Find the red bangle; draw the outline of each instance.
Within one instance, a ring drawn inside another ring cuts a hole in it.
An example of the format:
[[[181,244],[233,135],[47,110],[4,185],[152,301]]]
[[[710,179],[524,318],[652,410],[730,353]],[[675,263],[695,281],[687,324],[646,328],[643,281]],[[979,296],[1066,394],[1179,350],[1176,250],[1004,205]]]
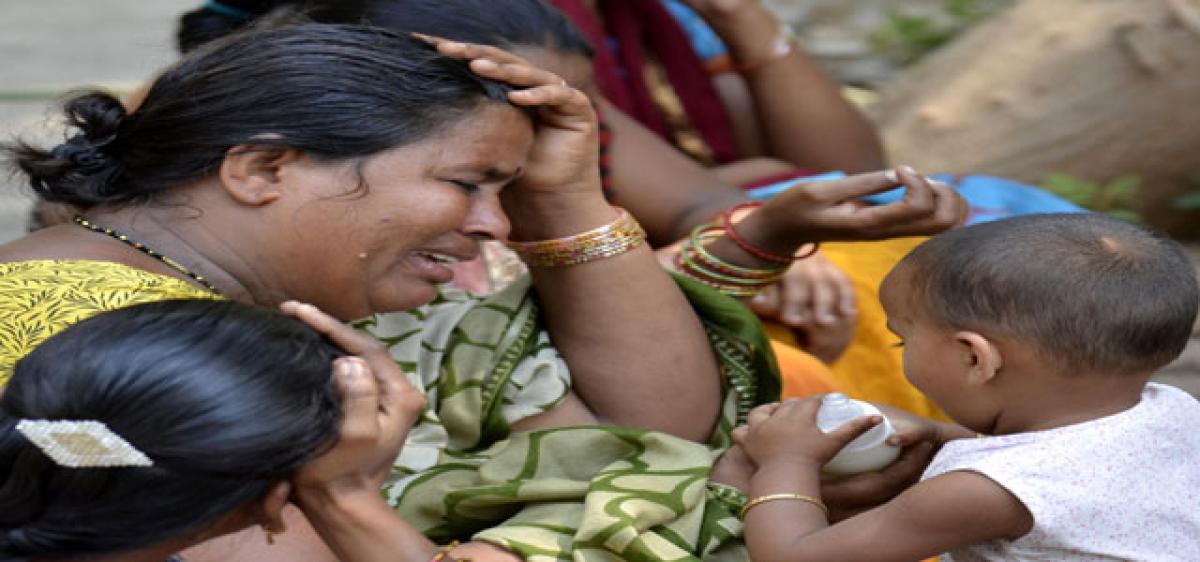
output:
[[[748,208],[757,208],[762,206],[762,202],[746,202],[733,207],[725,211],[722,215],[726,234],[738,247],[755,257],[768,261],[779,263],[789,263],[812,256],[819,250],[819,243],[815,242],[805,244],[803,248],[808,250],[791,256],[784,256],[768,252],[757,247],[750,243],[738,234],[734,227],[733,216],[737,211]]]

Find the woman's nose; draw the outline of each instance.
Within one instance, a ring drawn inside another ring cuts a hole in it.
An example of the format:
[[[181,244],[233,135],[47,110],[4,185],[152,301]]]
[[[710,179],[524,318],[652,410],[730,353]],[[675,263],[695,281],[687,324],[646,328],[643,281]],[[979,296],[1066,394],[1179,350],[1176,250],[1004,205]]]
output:
[[[495,240],[506,241],[511,231],[511,224],[501,205],[498,194],[487,194],[478,196],[473,199],[464,224],[464,232],[469,236],[478,240]]]

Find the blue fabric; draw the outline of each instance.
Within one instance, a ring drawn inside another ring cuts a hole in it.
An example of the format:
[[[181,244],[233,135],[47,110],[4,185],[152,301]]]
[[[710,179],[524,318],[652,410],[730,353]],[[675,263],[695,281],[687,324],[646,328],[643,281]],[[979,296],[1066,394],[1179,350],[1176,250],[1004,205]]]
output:
[[[705,62],[728,53],[727,48],[716,33],[710,28],[700,15],[679,0],[662,0],[663,4],[674,17],[688,36],[697,55]]]
[[[967,224],[986,222],[1012,216],[1043,213],[1080,213],[1086,210],[1042,189],[1001,178],[979,175],[957,176],[943,174],[930,177],[955,187],[970,205],[970,217]],[[903,196],[903,188],[889,191],[865,197],[864,200],[878,204],[884,204],[900,200]]]
[[[1078,213],[1086,210],[1044,190],[1001,178],[980,175],[956,176],[942,174],[930,177],[955,187],[970,205],[970,216],[967,224],[972,224],[991,221],[1011,216],[1044,213]],[[746,194],[755,199],[767,199],[792,187],[810,182],[838,179],[846,176],[840,172],[832,172],[826,174],[790,180],[749,190]],[[899,201],[904,193],[902,187],[865,197],[864,201],[880,205]]]

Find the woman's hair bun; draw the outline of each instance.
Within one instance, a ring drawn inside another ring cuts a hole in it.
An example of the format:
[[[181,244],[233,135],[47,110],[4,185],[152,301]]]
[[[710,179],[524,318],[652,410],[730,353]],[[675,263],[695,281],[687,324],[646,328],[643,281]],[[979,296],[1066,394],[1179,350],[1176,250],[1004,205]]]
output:
[[[103,92],[89,92],[70,99],[64,106],[68,128],[78,131],[67,140],[47,152],[19,142],[11,151],[15,165],[29,176],[32,189],[43,199],[48,201],[69,203],[85,207],[122,198],[111,189],[122,167],[117,156],[121,126],[127,115],[127,110],[117,98]]]

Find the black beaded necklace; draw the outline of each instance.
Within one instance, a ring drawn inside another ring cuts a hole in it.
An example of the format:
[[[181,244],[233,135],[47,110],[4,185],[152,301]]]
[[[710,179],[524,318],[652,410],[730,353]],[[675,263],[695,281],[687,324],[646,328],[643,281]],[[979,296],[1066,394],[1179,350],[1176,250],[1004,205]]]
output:
[[[133,240],[125,235],[108,228],[99,226],[76,214],[73,221],[81,227],[114,238],[159,261],[194,280],[216,295],[222,295],[221,291],[204,277],[193,272],[175,260],[159,253],[139,242]]]

